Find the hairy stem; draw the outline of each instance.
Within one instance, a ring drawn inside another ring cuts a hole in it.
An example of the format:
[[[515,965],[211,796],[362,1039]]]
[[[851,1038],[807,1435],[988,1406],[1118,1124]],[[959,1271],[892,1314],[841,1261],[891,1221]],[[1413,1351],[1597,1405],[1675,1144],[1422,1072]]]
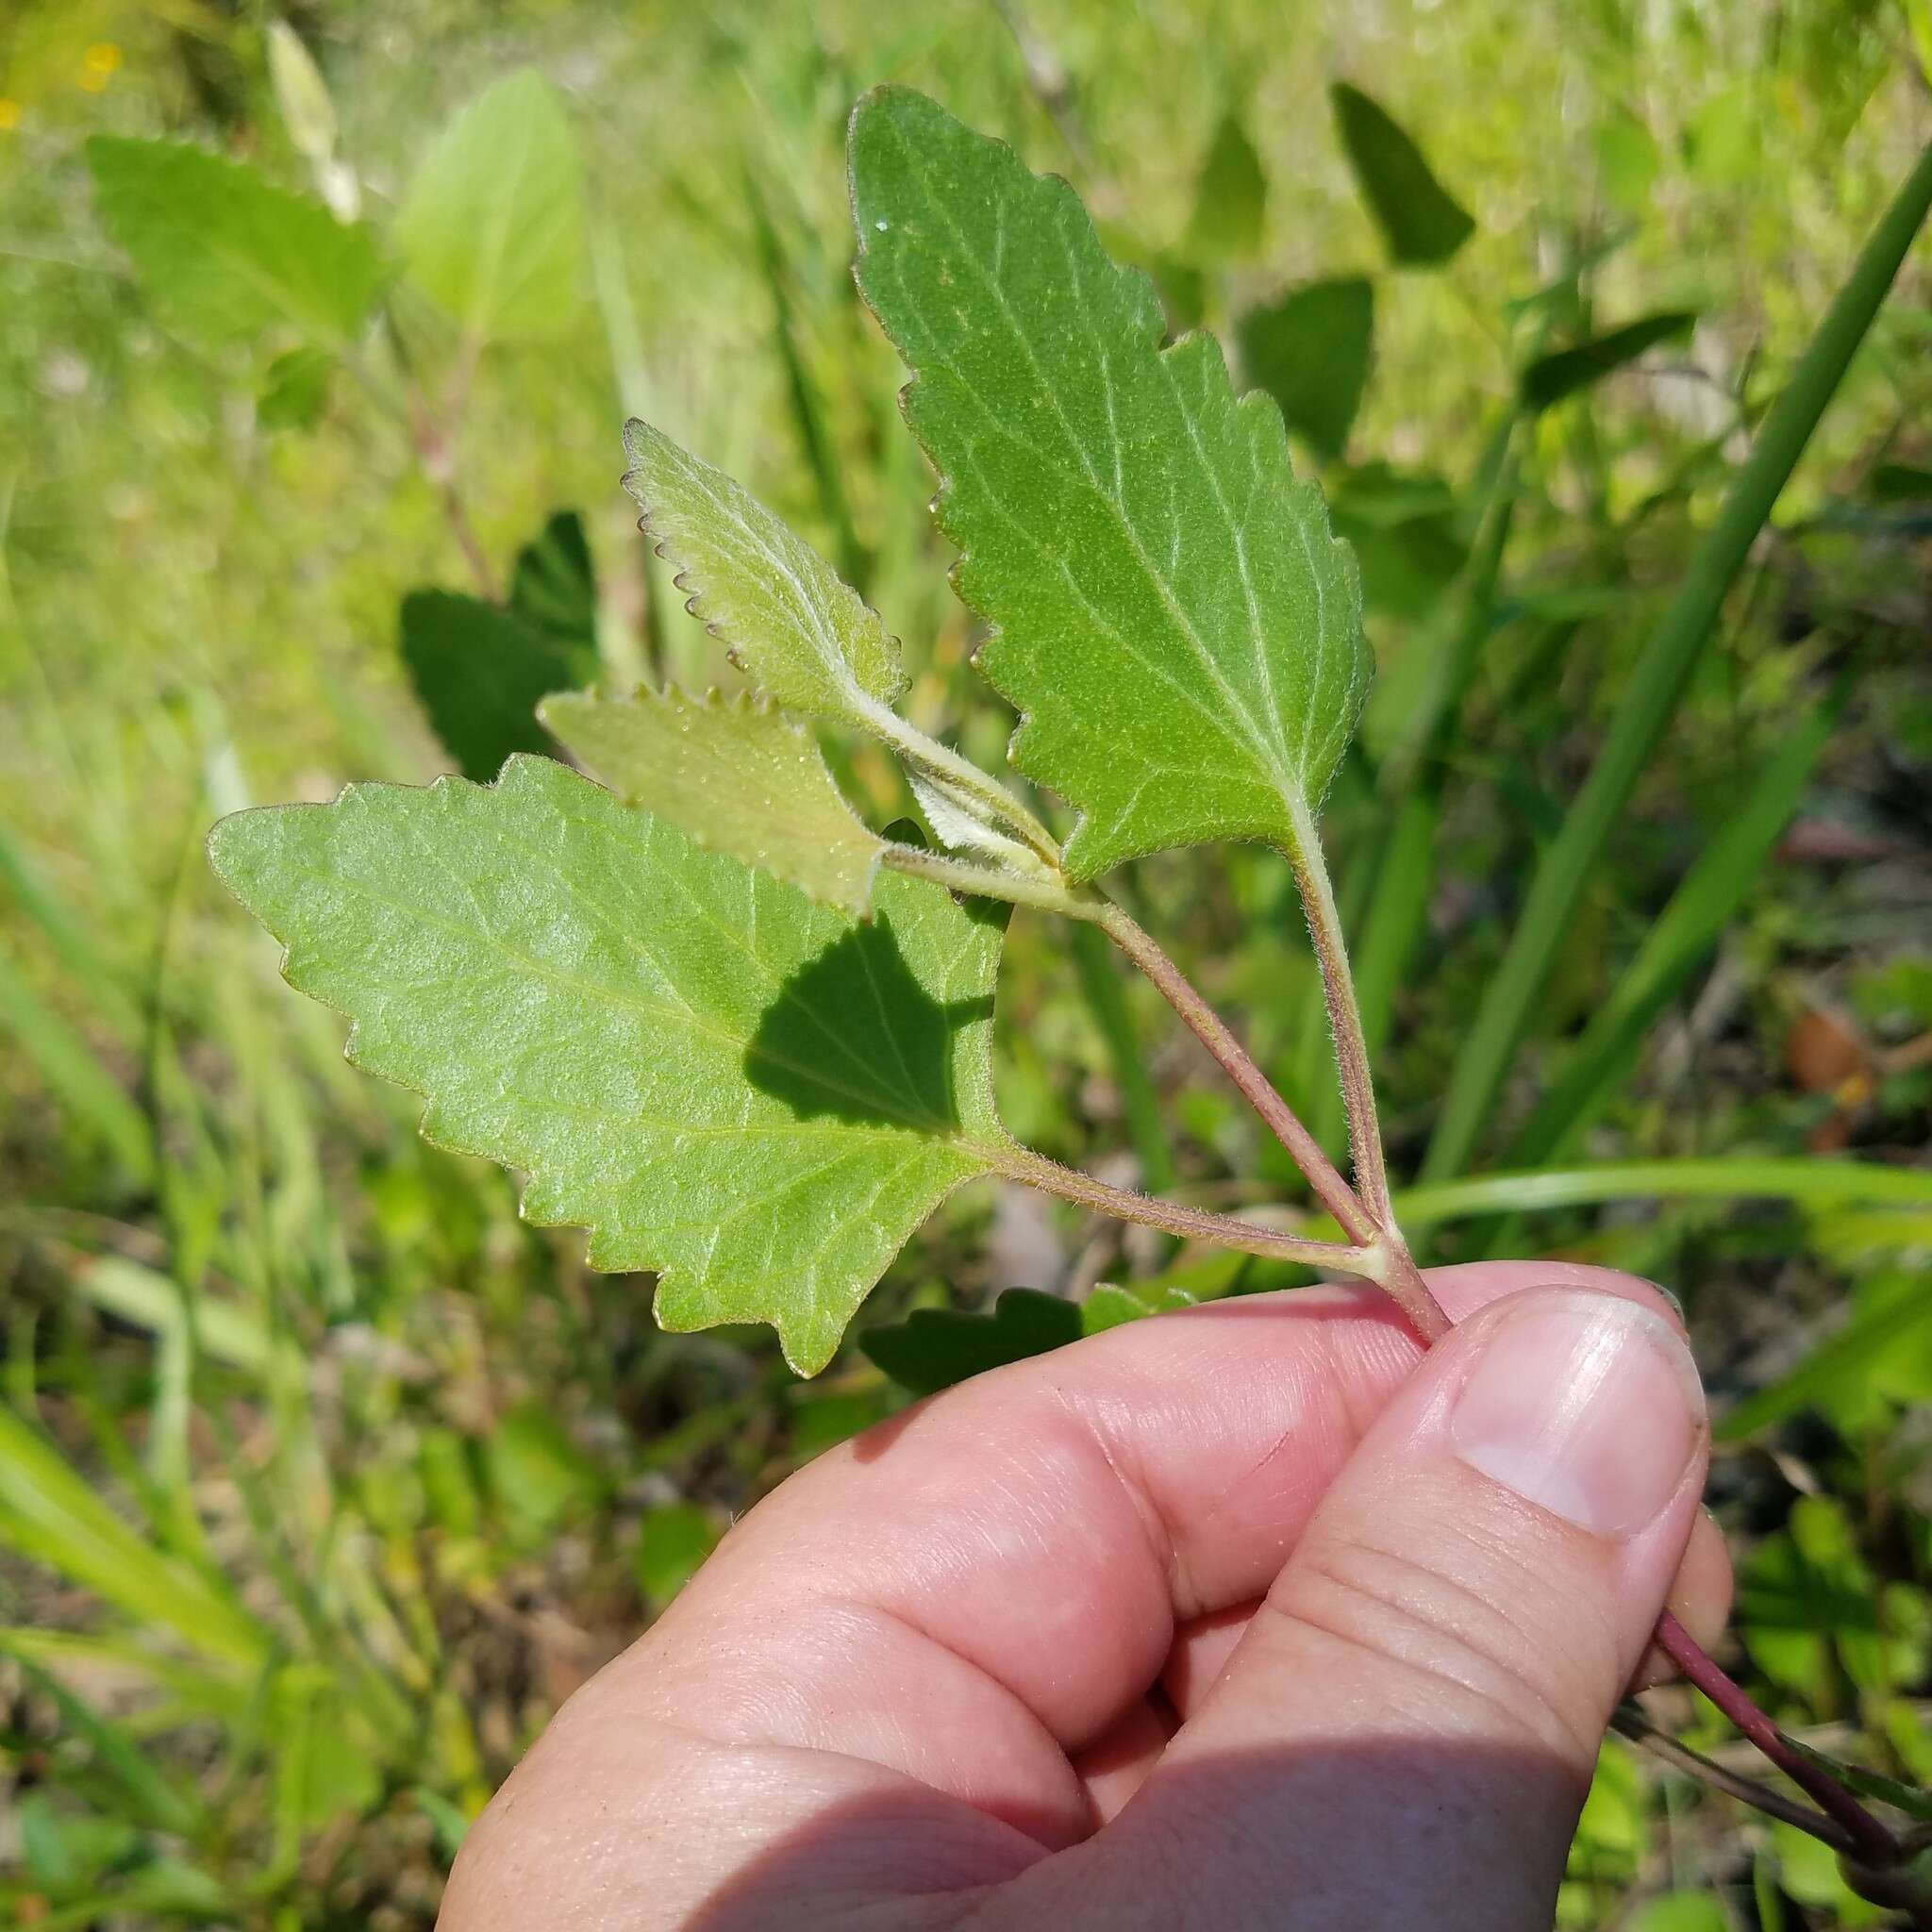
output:
[[[1185,1240],[1203,1241],[1321,1270],[1343,1273],[1380,1284],[1388,1269],[1388,1255],[1380,1245],[1353,1245],[1303,1239],[1235,1218],[1155,1198],[1107,1184],[1017,1145],[994,1155],[995,1170],[1008,1177],[1113,1217],[1148,1225]]]
[[[1097,923],[1160,991],[1189,1029],[1198,1038],[1302,1170],[1317,1198],[1357,1247],[1373,1244],[1382,1229],[1312,1136],[1226,1025],[1150,935],[1121,907],[1108,903],[1097,914]]]
[[[1289,856],[1307,917],[1324,991],[1348,1128],[1355,1184],[1369,1216],[1377,1227],[1393,1231],[1393,1219],[1367,1046],[1341,926],[1318,832],[1307,823]]]
[[[951,891],[985,896],[1091,921],[1100,919],[1107,903],[1086,889],[1072,887],[1060,875],[1020,873],[889,841],[878,861],[891,870],[942,885]]]

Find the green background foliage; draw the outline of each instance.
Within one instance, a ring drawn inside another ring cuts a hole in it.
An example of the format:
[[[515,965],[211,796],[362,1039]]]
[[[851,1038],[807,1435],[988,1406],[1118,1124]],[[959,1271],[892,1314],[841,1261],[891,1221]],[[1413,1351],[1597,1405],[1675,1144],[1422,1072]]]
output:
[[[904,372],[854,291],[841,146],[850,103],[879,81],[906,81],[1077,186],[1113,254],[1148,269],[1172,326],[1213,326],[1242,385],[1273,390],[1358,560],[1378,680],[1324,821],[1375,1056],[1400,1213],[1432,1259],[1552,1252],[1636,1269],[1683,1294],[1720,1418],[1712,1498],[1741,1565],[1736,1666],[1783,1722],[1892,1777],[1932,1778],[1932,1488],[1923,1414],[1932,1396],[1932,962],[1927,914],[1930,281],[1922,241],[1714,621],[1686,640],[1665,701],[1639,668],[1762,417],[1926,135],[1922,0],[1311,7],[1039,4],[623,6],[320,0],[297,8],[26,0],[0,37],[0,1918],[43,1923],[423,1928],[462,1828],[561,1697],[665,1602],[730,1517],[803,1459],[965,1368],[1156,1309],[1293,1281],[1278,1265],[1120,1232],[990,1182],[961,1189],[915,1238],[824,1377],[795,1383],[766,1328],[660,1334],[646,1277],[587,1271],[581,1235],[519,1219],[514,1180],[416,1137],[417,1099],[344,1068],[341,1024],[280,985],[275,952],[205,869],[200,841],[224,812],[541,753],[525,699],[553,682],[736,684],[617,487],[622,419],[642,414],[808,535],[904,640],[907,716],[997,770],[1014,716],[969,663],[981,633],[946,584],[928,468],[897,414]],[[1141,984],[1024,910],[1000,970],[999,1114],[1047,1154],[1213,1206],[1297,1211],[1302,1189]],[[1611,1748],[1584,1816],[1563,1922],[1813,1929],[1873,1923],[1819,1854]],[[1263,850],[1216,845],[1141,861],[1113,881],[1336,1145],[1319,990],[1285,868]],[[1554,853],[1565,855],[1544,976],[1469,1050],[1475,1015]],[[841,792],[879,829],[916,807],[878,748],[833,728],[822,747]],[[1633,698],[1656,716],[1615,808],[1579,844],[1570,808]],[[1363,87],[1421,151],[1443,204],[1358,130],[1353,168],[1327,89]],[[1687,1736],[1724,1754],[1732,1740],[1685,1704]],[[1489,1091],[1441,1139],[1443,1095]],[[440,658],[409,612],[452,617]]]

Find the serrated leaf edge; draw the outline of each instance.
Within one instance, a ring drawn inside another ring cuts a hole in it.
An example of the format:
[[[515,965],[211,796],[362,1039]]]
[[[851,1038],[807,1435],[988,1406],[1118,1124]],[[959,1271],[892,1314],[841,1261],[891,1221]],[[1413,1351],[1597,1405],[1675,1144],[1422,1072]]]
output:
[[[772,718],[818,757],[828,784],[851,813],[855,826],[874,839],[874,850],[865,875],[863,903],[825,899],[786,874],[746,859],[688,824],[678,822],[675,828],[692,843],[770,875],[823,903],[869,924],[874,917],[872,895],[885,853],[892,841],[873,831],[839,788],[808,724],[762,690],[746,689],[727,692],[713,685],[699,694],[670,684],[660,689],[640,683],[624,691],[603,686],[548,694],[537,707],[538,719],[562,744],[567,742],[550,725],[544,710],[554,696],[595,698],[609,704],[638,703],[641,699],[661,698],[677,700],[707,713],[724,712]],[[624,797],[616,788],[588,770],[583,773],[629,809],[650,809]]]
[[[514,769],[556,762],[520,752],[508,758],[496,780],[484,786],[457,774],[441,774],[424,787],[378,781],[350,781],[325,802],[250,807],[223,816],[204,838],[204,855],[220,884],[278,944],[277,975],[293,991],[349,1024],[341,1056],[356,1071],[413,1094],[424,1103],[415,1126],[419,1139],[439,1150],[488,1161],[519,1178],[517,1218],[533,1227],[575,1229],[585,1236],[585,1263],[599,1274],[649,1274],[654,1277],[653,1316],[663,1333],[691,1333],[717,1324],[712,1319],[680,1319],[681,1310],[663,1307],[667,1284],[675,1304],[692,1271],[682,1264],[661,1269],[608,1266],[611,1231],[570,1217],[530,1212],[529,1196],[549,1183],[541,1171],[521,1168],[494,1152],[432,1132],[429,1123],[439,1097],[409,1081],[365,1065],[358,1052],[362,1023],[353,1014],[303,984],[291,961],[295,946],[266,926],[224,868],[217,845],[223,826],[259,811],[327,810],[366,791],[412,791],[433,795],[452,790],[496,791]],[[775,1312],[750,1316],[774,1329],[788,1366],[804,1378],[814,1376],[836,1356],[851,1320],[847,1317],[823,1357],[814,1358],[798,1351],[796,1326]],[[940,1191],[913,1232],[969,1180],[1002,1171],[1001,1145],[961,1138],[940,1141],[977,1164],[977,1172],[964,1172]],[[871,1280],[859,1286],[860,1305],[903,1249],[903,1243]]]
[[[643,418],[631,418],[625,423],[625,437],[628,464],[619,482],[640,512],[637,527],[651,544],[654,554],[671,567],[672,583],[684,596],[684,611],[701,625],[706,634],[724,645],[728,661],[748,678],[756,675],[744,662],[724,621],[711,618],[705,608],[710,593],[692,580],[691,574],[654,524],[654,511],[644,486],[644,474],[630,446],[633,424],[664,435]],[[826,563],[827,570],[876,624],[891,647],[895,672],[895,688],[889,697],[877,697],[864,689],[844,666],[841,679],[849,688],[852,708],[845,721],[891,735],[879,726],[898,722],[891,708],[910,685],[903,661],[903,640],[888,626],[880,613]],[[789,531],[791,526],[754,496],[752,501]],[[751,496],[749,489],[735,477],[728,479]],[[694,461],[703,462],[693,452],[685,451]],[[807,540],[790,531],[802,545]]]
[[[1331,552],[1340,552],[1343,571],[1358,586],[1358,569],[1352,545],[1334,532],[1325,495],[1314,478],[1295,474],[1288,450],[1286,423],[1274,399],[1259,388],[1238,392],[1222,343],[1209,330],[1196,327],[1154,349],[1162,363],[1205,341],[1239,413],[1272,411],[1281,433],[1291,485],[1309,502]],[[970,659],[1020,715],[1008,741],[1008,760],[1020,772],[1059,795],[1052,780],[1028,765],[1025,749],[1035,716],[993,680],[981,661],[984,652],[1004,632],[959,591],[959,575],[972,555],[947,519],[946,507],[955,480],[934,466],[939,482],[928,507],[937,529],[957,553],[947,571],[948,581],[962,605],[988,626]],[[871,248],[858,212],[857,178],[849,161],[852,130],[871,102],[896,93],[918,94],[902,83],[885,82],[863,92],[848,115],[848,196],[857,245],[853,272],[863,300],[861,267]],[[1297,786],[1276,785],[1291,824],[1291,852],[1317,837],[1315,825],[1327,791],[1305,797]],[[1072,196],[1090,225],[1092,218],[1073,184],[1056,171],[1033,171],[1011,142],[969,126],[968,131],[1008,156],[1034,179],[1051,184]],[[1158,286],[1144,270],[1114,258],[1102,242],[1103,254],[1117,277],[1142,285],[1160,312]],[[910,434],[910,398],[922,377],[902,353],[908,375],[896,393],[901,413]],[[1077,816],[1062,852],[1075,857],[1093,814],[1068,799]],[[1373,675],[1372,663],[1357,680],[1356,708],[1343,732],[1344,753]],[[1101,869],[1173,846],[1158,845],[1121,854]],[[1093,875],[1077,863],[1063,868],[1076,884]],[[1257,746],[1271,772],[1276,762],[1272,746]],[[874,310],[874,318],[898,353],[898,341]],[[1247,835],[1272,842],[1272,829]],[[1330,771],[1329,786],[1341,760],[1339,757]]]

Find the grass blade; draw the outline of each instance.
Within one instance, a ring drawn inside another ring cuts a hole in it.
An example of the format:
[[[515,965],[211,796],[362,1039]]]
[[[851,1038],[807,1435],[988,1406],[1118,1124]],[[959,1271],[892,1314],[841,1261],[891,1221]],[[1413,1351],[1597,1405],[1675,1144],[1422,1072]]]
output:
[[[159,1553],[109,1510],[84,1478],[45,1437],[12,1410],[0,1407],[0,1544],[65,1574],[144,1624],[164,1624],[203,1655],[250,1668],[259,1667],[269,1647],[264,1630],[218,1586],[195,1569]]]
[[[1576,906],[1632,790],[1663,733],[1730,588],[1859,345],[1932,202],[1932,146],[1928,146],[1874,232],[1765,422],[1674,599],[1648,642],[1590,775],[1536,874],[1524,911],[1454,1069],[1422,1174],[1432,1180],[1465,1169],[1572,924]]]
[[[1557,1085],[1546,1095],[1510,1145],[1507,1165],[1556,1159],[1597,1114],[1634,1058],[1650,1025],[1709,952],[1749,892],[1799,799],[1820,755],[1837,724],[1847,693],[1842,687],[1792,734],[1760,774],[1738,810],[1711,840],[1649,929],[1640,949],[1585,1030]]]
[[[1171,1191],[1177,1174],[1162,1119],[1159,1097],[1149,1074],[1110,944],[1097,928],[1084,922],[1072,922],[1069,927],[1074,957],[1086,1003],[1108,1050],[1110,1068],[1120,1092],[1129,1136],[1141,1168],[1141,1187],[1158,1195]]]
[[[1419,1185],[1397,1193],[1394,1206],[1406,1230],[1499,1212],[1531,1212],[1640,1199],[1773,1199],[1812,1208],[1864,1203],[1924,1207],[1932,1203],[1932,1171],[1824,1158],[1741,1156],[1728,1158],[1598,1163],[1574,1167],[1517,1171]]]
[[[153,1145],[147,1119],[82,1038],[46,1007],[5,956],[0,956],[0,1028],[11,1032],[32,1058],[58,1103],[108,1149],[136,1181],[145,1181],[152,1174]]]

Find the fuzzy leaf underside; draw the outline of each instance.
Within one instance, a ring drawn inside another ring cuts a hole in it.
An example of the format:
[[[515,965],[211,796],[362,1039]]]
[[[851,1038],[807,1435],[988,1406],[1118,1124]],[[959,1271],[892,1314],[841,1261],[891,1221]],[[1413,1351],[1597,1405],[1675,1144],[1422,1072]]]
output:
[[[591,1266],[660,1273],[658,1317],[677,1331],[726,1322],[773,1322],[794,1368],[813,1374],[829,1359],[851,1315],[904,1241],[943,1198],[1009,1146],[994,1117],[990,1046],[999,924],[935,887],[891,874],[877,882],[874,922],[862,925],[724,854],[705,852],[670,825],[548,759],[514,758],[495,785],[352,786],[330,805],[261,808],[225,819],[209,837],[214,870],[284,945],[290,983],[351,1018],[351,1060],[425,1096],[423,1131],[434,1143],[495,1159],[526,1174],[525,1218],[588,1228]]]
[[[625,699],[598,693],[563,693],[546,700],[540,711],[545,726],[589,772],[623,799],[669,821],[700,843],[755,865],[856,916],[867,916],[883,841],[860,822],[839,791],[809,732],[752,694],[691,696],[673,689],[660,692],[644,689]]]
[[[1193,334],[1163,350],[1160,303],[1145,275],[1113,263],[1068,184],[1031,174],[1008,146],[974,134],[921,94],[890,86],[862,99],[851,123],[851,167],[861,291],[914,375],[904,397],[907,419],[941,477],[938,521],[962,553],[955,576],[960,597],[994,627],[978,661],[1023,714],[1013,761],[1084,813],[1065,853],[1068,874],[1083,880],[1141,853],[1219,838],[1256,837],[1302,847],[1354,727],[1370,675],[1353,556],[1331,533],[1317,487],[1293,475],[1280,412],[1265,395],[1237,398],[1216,342]]]
[[[733,661],[763,691],[787,708],[871,729],[873,713],[896,702],[906,684],[896,642],[877,617],[823,558],[732,478],[694,457],[648,424],[634,419],[625,425],[625,443],[631,466],[624,480],[641,514],[641,526],[672,563],[691,614],[726,645]]]

